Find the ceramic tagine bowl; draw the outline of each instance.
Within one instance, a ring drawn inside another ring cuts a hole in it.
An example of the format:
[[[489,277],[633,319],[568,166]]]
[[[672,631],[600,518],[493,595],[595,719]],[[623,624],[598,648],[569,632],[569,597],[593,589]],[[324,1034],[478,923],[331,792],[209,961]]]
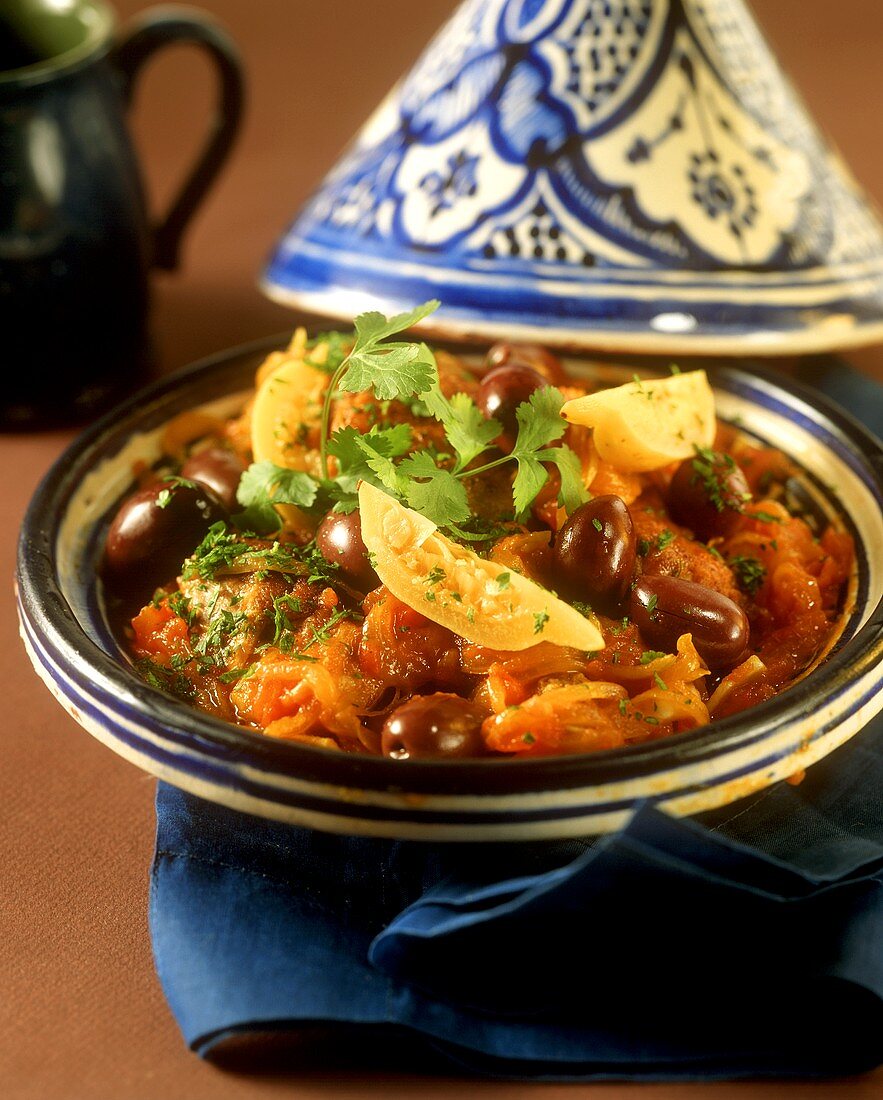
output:
[[[205,799],[257,816],[339,833],[430,841],[534,841],[600,834],[622,828],[641,801],[677,816],[698,814],[755,794],[834,752],[864,728],[883,706],[883,444],[824,396],[758,365],[720,367],[714,379],[717,414],[761,443],[782,448],[801,470],[793,490],[821,526],[833,521],[854,535],[857,565],[831,647],[804,678],[765,702],[692,731],[627,747],[568,756],[527,759],[408,760],[341,752],[264,735],[220,720],[145,682],[136,671],[98,577],[108,527],[123,497],[131,492],[133,465],[157,461],[168,422],[188,410],[225,418],[241,408],[260,362],[279,345],[274,339],[227,352],[154,383],[103,418],[75,441],[47,475],[28,508],[19,545],[17,588],[22,637],[38,675],[72,717],[101,742],[144,770]],[[566,359],[567,372],[601,384],[621,384],[633,376],[634,364],[600,365],[587,356]],[[481,362],[487,348],[474,348],[468,361]]]
[[[275,300],[333,316],[350,317],[368,307],[394,313],[433,296],[444,302],[431,327],[444,335],[518,338],[628,352],[741,354],[819,351],[883,339],[883,231],[842,162],[823,141],[741,0],[467,0],[377,111],[279,243],[264,276],[264,289]]]

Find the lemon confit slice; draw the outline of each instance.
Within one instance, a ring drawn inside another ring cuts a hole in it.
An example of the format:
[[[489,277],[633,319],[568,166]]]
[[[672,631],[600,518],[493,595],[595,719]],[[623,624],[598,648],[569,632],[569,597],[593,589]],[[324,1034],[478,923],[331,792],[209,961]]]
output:
[[[705,372],[698,370],[673,375],[662,379],[638,380],[569,401],[562,406],[561,413],[569,422],[594,429],[594,444],[601,458],[620,470],[637,473],[653,470],[695,455],[695,447],[712,447],[716,429],[714,397]]]
[[[603,637],[595,625],[582,614],[540,586],[501,565],[486,560],[440,534],[434,524],[419,513],[403,506],[384,492],[364,482],[358,488],[362,537],[380,579],[393,595],[419,613],[477,645],[508,651],[524,650],[543,641],[591,652],[604,648]]]
[[[255,462],[269,461],[283,468],[307,470],[306,450],[300,441],[305,425],[318,424],[329,376],[301,359],[285,359],[281,364],[266,374],[255,395],[251,416],[251,443]]]
[[[278,466],[313,473],[309,453],[300,441],[305,426],[317,423],[320,418],[324,396],[330,377],[297,357],[291,358],[282,353],[282,362],[265,373],[254,398],[251,415],[251,439],[254,463],[268,461]],[[287,528],[297,531],[311,531],[315,525],[305,513],[294,505],[280,504],[275,507]]]

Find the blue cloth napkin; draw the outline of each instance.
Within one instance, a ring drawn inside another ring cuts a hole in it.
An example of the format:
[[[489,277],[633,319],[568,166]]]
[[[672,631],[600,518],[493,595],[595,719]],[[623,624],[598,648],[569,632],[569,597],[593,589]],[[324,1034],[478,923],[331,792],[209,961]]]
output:
[[[444,845],[337,837],[270,823],[215,806],[161,783],[157,793],[157,842],[151,882],[150,925],[158,977],[186,1041],[197,1053],[220,1061],[246,1039],[270,1042],[320,1028],[338,1037],[335,1057],[364,1036],[395,1051],[417,1040],[460,1069],[514,1078],[683,1080],[749,1076],[846,1074],[871,1069],[883,1058],[883,716],[793,786],[784,784],[699,819],[677,820],[645,804],[618,834],[594,840],[524,845]],[[879,388],[851,372],[837,375],[838,399],[870,419],[883,420]]]

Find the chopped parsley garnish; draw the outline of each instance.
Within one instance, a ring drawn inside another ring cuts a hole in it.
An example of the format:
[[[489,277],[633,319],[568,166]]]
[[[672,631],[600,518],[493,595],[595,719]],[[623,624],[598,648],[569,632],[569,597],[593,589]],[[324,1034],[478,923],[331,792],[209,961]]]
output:
[[[203,540],[184,564],[182,575],[185,580],[196,578],[209,580],[243,563],[242,559],[247,559],[247,571],[264,572],[271,570],[306,577],[310,583],[331,580],[339,568],[337,564],[328,562],[319,551],[314,540],[303,546],[275,541],[269,546],[258,546],[246,541],[236,532],[229,529],[222,520],[211,527]]]
[[[740,587],[750,596],[754,596],[763,584],[766,574],[766,567],[756,558],[748,556],[737,555],[729,560],[728,564],[732,570]]]
[[[693,481],[701,481],[707,499],[719,513],[728,508],[741,512],[744,502],[735,498],[727,483],[736,463],[730,455],[695,445],[696,457],[691,461],[694,472]]]
[[[186,622],[188,626],[192,625],[196,617],[187,599],[181,591],[175,591],[167,596],[167,605],[172,611]]]
[[[603,532],[603,524],[599,518],[595,517],[592,521],[592,524],[596,531]]]
[[[779,517],[764,511],[754,511],[749,514],[749,518],[755,519],[762,522],[781,524],[784,521]]]
[[[671,530],[666,529],[658,535],[656,539],[656,550],[660,552],[662,551],[673,542],[676,536]]]
[[[156,503],[160,509],[165,509],[171,503],[174,493],[174,489],[180,487],[192,489],[199,489],[198,485],[194,481],[175,475],[167,475],[162,479],[166,486],[157,494]]]
[[[230,645],[248,623],[247,615],[240,612],[232,612],[225,609],[216,616],[212,616],[204,633],[193,645],[193,651],[200,665],[219,665],[223,663]]]
[[[346,619],[356,617],[356,613],[346,609],[337,609],[332,614],[326,623],[321,628],[313,628],[312,632],[313,636],[311,644],[327,645],[331,639],[333,630],[340,622]]]
[[[529,745],[535,743],[536,739],[534,735],[529,731],[528,731],[523,734],[522,739],[524,743]]]
[[[549,616],[546,610],[533,614],[534,622],[534,634],[540,634],[544,629],[546,624],[549,620]]]
[[[218,679],[225,684],[234,683],[250,677],[254,672],[255,666],[254,664],[241,668],[237,668],[229,670],[220,675]]]
[[[660,689],[665,690],[669,690],[667,685],[658,672],[654,672],[653,677],[655,683]]]
[[[136,669],[145,681],[154,688],[176,696],[185,700],[192,700],[195,690],[193,685],[182,672],[173,668],[168,668],[149,658],[141,658],[136,663]]]
[[[227,525],[222,521],[218,521],[210,527],[202,541],[185,563],[182,574],[185,580],[200,577],[204,579],[212,579],[220,570],[228,568],[244,555],[252,553],[254,548],[249,544],[242,541],[237,534],[229,531]]]
[[[665,652],[652,650],[642,652],[640,659],[640,662],[643,666],[667,655]]]
[[[427,576],[426,583],[430,585],[434,585],[438,584],[445,579],[446,575],[445,570],[439,566],[434,566]]]
[[[309,351],[321,346],[325,346],[325,357],[317,360],[310,357],[304,358],[307,364],[328,374],[333,374],[340,366],[354,340],[353,333],[345,333],[337,331],[333,331],[318,334],[306,343]]]
[[[505,572],[498,575],[495,580],[498,590],[502,591],[509,587],[511,580],[511,576],[510,572]]]
[[[304,613],[301,599],[290,594],[284,594],[274,599],[272,613],[274,620],[274,636],[271,644],[284,653],[290,653],[294,648],[294,633],[299,625],[292,616],[300,616]]]
[[[648,615],[652,618],[655,612],[657,606],[658,598],[657,594],[653,593],[650,597],[647,603],[647,608]]]

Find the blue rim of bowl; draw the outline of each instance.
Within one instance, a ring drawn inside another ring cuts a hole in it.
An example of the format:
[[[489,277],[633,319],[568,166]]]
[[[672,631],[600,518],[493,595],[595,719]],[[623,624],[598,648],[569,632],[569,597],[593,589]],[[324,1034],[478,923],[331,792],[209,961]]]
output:
[[[883,599],[873,610],[863,627],[799,684],[748,711],[671,738],[589,754],[526,760],[394,761],[379,757],[353,755],[269,738],[204,714],[144,683],[132,669],[104,651],[83,630],[62,592],[53,555],[62,516],[85,471],[117,453],[133,431],[157,426],[176,412],[249,386],[256,357],[284,344],[284,337],[269,337],[207,357],[142,389],[88,428],[57,460],[38,487],[25,516],[19,541],[17,575],[20,605],[28,627],[48,656],[77,684],[114,700],[115,710],[213,758],[337,786],[382,791],[400,789],[429,794],[518,794],[622,781],[701,761],[761,741],[839,694],[883,662]],[[827,442],[857,473],[883,508],[883,444],[850,414],[809,387],[753,363],[750,372],[728,365],[715,366],[712,381],[731,392],[756,394],[759,382],[773,407],[806,419],[817,436],[821,428]],[[794,398],[806,408],[794,409]]]

